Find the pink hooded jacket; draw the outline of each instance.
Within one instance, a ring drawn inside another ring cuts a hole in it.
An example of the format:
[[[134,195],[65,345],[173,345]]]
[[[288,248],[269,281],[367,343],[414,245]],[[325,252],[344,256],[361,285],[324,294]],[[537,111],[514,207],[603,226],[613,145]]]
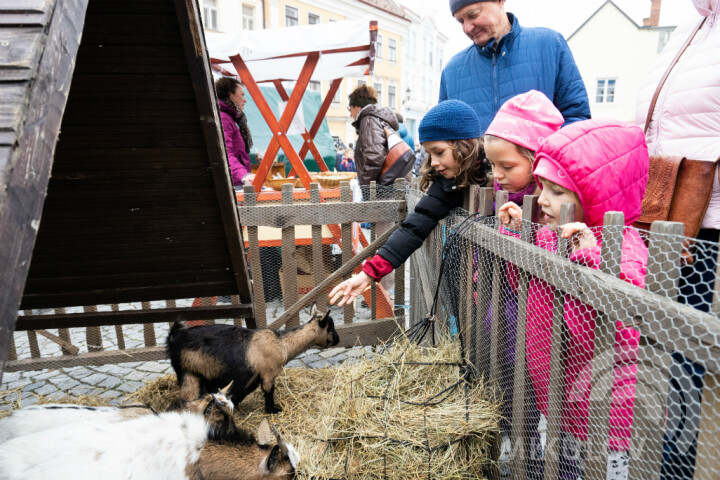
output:
[[[601,227],[606,211],[624,212],[626,225],[631,225],[639,216],[648,177],[648,153],[643,132],[640,128],[611,120],[586,120],[566,126],[546,139],[537,152],[534,167],[536,179],[539,175],[536,167],[544,158],[544,165],[557,167],[561,178],[566,178],[580,198],[586,224],[590,227]],[[569,335],[566,352],[565,393],[562,424],[563,430],[584,441],[587,436],[592,354],[596,311],[569,296],[565,296],[564,316]],[[622,318],[618,322],[614,355],[613,390],[610,417],[610,450],[629,451],[637,365],[638,332],[623,325]],[[534,277],[530,283],[527,324],[527,361],[539,410],[547,416],[552,316],[553,287]],[[644,288],[647,259],[647,248],[635,230],[627,227],[623,237],[620,279]],[[599,244],[594,248],[576,250],[570,257],[571,261],[596,269],[600,267],[601,228],[593,228]],[[557,234],[546,226],[537,233],[537,246],[556,252]]]

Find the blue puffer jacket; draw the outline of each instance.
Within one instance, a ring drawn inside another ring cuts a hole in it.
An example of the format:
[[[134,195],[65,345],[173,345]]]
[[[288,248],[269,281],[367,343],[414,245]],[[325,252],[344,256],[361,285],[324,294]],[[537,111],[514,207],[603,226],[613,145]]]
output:
[[[514,96],[534,89],[543,92],[555,105],[564,117],[566,124],[590,118],[589,102],[584,84],[569,47],[560,33],[546,28],[522,28],[514,14],[507,13],[512,26],[510,32],[501,38],[496,50],[492,39],[484,48],[473,45],[455,55],[442,71],[439,101],[450,99],[462,100],[474,108],[481,121],[481,131],[485,131],[503,103]]]

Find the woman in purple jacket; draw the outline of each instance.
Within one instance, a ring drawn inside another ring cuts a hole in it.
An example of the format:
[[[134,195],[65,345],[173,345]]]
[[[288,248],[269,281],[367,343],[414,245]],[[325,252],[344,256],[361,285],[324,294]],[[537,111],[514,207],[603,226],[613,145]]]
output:
[[[247,123],[247,118],[243,112],[243,108],[246,102],[244,90],[241,83],[236,79],[224,77],[216,81],[215,86],[218,100],[228,159],[233,185],[251,185],[255,175],[251,173],[251,164],[249,153],[252,146],[252,138]]]

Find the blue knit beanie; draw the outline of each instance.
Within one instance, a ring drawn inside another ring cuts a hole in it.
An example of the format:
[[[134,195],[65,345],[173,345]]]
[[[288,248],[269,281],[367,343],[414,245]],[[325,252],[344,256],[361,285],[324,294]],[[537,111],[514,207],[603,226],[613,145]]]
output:
[[[418,131],[420,143],[431,141],[439,141],[473,139],[479,138],[482,134],[479,118],[473,109],[464,102],[457,100],[446,100],[431,108],[425,115],[420,123]]]
[[[458,10],[467,5],[484,1],[493,1],[491,0],[450,0],[449,2],[452,15],[454,15]]]

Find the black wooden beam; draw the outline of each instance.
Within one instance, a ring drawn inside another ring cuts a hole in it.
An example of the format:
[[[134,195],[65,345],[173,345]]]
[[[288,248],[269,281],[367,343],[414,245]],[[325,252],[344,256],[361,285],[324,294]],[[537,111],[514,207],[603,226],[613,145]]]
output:
[[[205,138],[208,157],[215,184],[217,197],[222,217],[240,301],[244,303],[252,303],[252,289],[246,265],[243,239],[236,207],[235,193],[230,178],[227,156],[216,97],[198,4],[196,0],[174,0],[175,6],[189,70],[195,92],[200,120]]]
[[[18,316],[16,326],[16,331],[47,329],[131,324],[162,323],[177,321],[206,320],[225,318],[247,318],[252,316],[253,309],[251,304],[234,304],[199,307],[191,307],[139,310],[96,312],[56,315],[38,315]]]

